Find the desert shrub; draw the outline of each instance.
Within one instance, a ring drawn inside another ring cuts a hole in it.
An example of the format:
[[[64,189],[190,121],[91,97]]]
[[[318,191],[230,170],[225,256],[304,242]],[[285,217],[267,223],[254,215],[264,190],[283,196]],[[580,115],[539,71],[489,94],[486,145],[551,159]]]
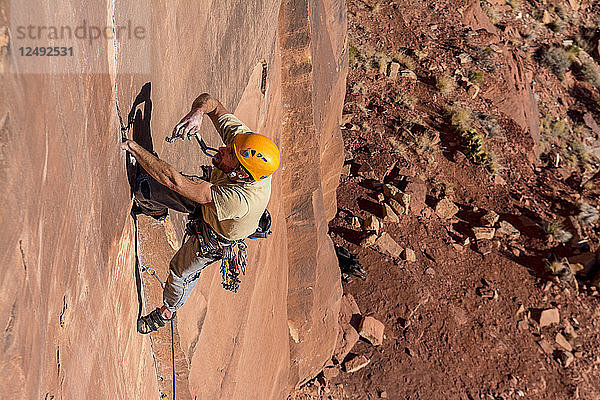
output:
[[[540,56],[540,61],[546,66],[557,76],[562,79],[566,71],[571,67],[572,61],[571,55],[567,51],[561,47],[551,47],[551,48],[542,50]]]
[[[436,87],[442,95],[447,95],[451,93],[455,90],[456,86],[456,82],[452,76],[445,74],[437,78]]]
[[[402,120],[397,126],[397,136],[388,138],[394,150],[401,154],[410,151],[419,155],[433,154],[441,151],[440,144],[440,138],[438,133],[432,129],[426,126],[420,120]]]
[[[501,18],[500,14],[499,14],[491,3],[485,0],[481,1],[480,2],[481,8],[489,19],[492,24],[496,24],[500,22]]]
[[[472,117],[472,111],[468,108],[457,106],[452,107],[447,111],[450,115],[450,119],[452,124],[459,133],[471,129],[472,123],[471,125]]]
[[[568,242],[573,236],[572,234],[565,229],[562,223],[556,220],[552,220],[554,221],[549,221],[545,224],[544,229],[547,235],[551,235],[557,242],[562,243]]]
[[[415,151],[420,155],[429,154],[433,154],[440,151],[439,141],[440,142],[439,134],[431,129],[428,129],[423,132],[415,136],[414,139]]]
[[[549,133],[552,137],[567,138],[571,132],[569,123],[564,119],[558,119],[551,123]]]
[[[581,71],[580,70],[581,76],[585,81],[589,82],[595,86],[600,88],[600,76],[597,71],[597,65],[592,61],[582,62]]]
[[[592,53],[596,47],[598,40],[600,40],[600,30],[593,26],[583,26],[579,28],[579,33],[575,36],[575,41],[580,48],[589,53]]]
[[[583,202],[579,204],[579,213],[577,217],[581,222],[582,224],[586,225],[590,225],[596,222],[599,217],[599,213],[597,208],[587,203]]]
[[[513,10],[517,10],[521,8],[522,4],[522,0],[507,0],[508,5],[510,5]]]
[[[483,83],[484,79],[484,73],[480,71],[470,71],[469,74],[469,79],[471,82],[482,83]]]
[[[380,12],[381,8],[381,1],[378,1],[373,4],[374,5],[369,6],[370,10],[373,14],[376,14]]]
[[[572,270],[570,266],[567,258],[557,259],[555,256],[554,258],[546,260],[545,267],[547,272],[551,275],[557,277],[561,281],[565,283],[570,284],[577,288],[578,285]]]
[[[399,51],[392,57],[393,61],[397,62],[407,68],[414,71],[416,69],[417,65],[417,64],[414,58],[409,55],[404,51]]]
[[[551,31],[555,33],[559,33],[563,31],[565,29],[566,25],[564,21],[560,20],[554,20],[547,24],[547,26]]]
[[[363,57],[362,51],[355,45],[352,43],[350,43],[349,46],[348,54],[349,58],[349,66],[353,66],[359,62]]]

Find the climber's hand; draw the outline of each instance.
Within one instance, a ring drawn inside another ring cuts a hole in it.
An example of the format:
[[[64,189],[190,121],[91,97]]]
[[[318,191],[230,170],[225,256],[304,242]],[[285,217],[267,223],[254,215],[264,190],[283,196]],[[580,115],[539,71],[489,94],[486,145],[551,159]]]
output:
[[[195,108],[190,111],[187,115],[183,117],[173,130],[172,138],[182,138],[189,137],[193,134],[198,132],[200,128],[203,119],[204,113],[199,108]]]

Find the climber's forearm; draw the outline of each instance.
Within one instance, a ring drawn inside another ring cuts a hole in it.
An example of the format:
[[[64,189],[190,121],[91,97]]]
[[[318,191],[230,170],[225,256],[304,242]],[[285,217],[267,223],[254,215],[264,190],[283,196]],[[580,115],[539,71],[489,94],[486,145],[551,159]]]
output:
[[[136,159],[142,168],[161,184],[193,201],[202,204],[207,204],[212,202],[212,193],[211,188],[212,184],[203,180],[195,180],[185,176],[178,172],[174,167],[145,150],[142,146],[131,140],[127,140],[122,145],[123,149],[129,151]]]
[[[128,140],[123,143],[123,148],[131,153],[136,159],[144,170],[160,183],[174,191],[181,174],[169,164],[153,155],[138,144],[132,140]]]

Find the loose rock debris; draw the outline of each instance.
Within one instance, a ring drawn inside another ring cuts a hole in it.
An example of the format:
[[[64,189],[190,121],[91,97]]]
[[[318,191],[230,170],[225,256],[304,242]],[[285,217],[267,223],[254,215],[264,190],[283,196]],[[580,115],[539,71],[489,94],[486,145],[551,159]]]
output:
[[[352,373],[357,371],[363,368],[369,364],[370,360],[365,357],[366,356],[360,355],[353,358],[348,361],[344,362],[344,370],[348,373]]]

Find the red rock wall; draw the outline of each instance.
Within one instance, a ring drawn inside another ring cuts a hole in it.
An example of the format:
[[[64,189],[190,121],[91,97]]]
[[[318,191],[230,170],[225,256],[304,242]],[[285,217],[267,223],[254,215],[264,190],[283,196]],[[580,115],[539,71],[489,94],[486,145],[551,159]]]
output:
[[[104,44],[108,57],[98,62],[106,74],[0,74],[0,181],[2,185],[1,246],[4,267],[0,281],[0,326],[4,327],[0,364],[5,372],[0,380],[10,398],[98,398],[147,399],[159,397],[149,339],[134,332],[138,306],[134,275],[133,227],[128,215],[130,200],[115,104],[117,100],[124,118],[143,84],[151,81],[151,124],[155,152],[181,170],[192,174],[204,160],[190,143],[165,144],[164,138],[200,92],[210,91],[254,129],[272,137],[283,148],[283,167],[274,177],[270,210],[275,218],[271,239],[250,242],[250,268],[238,295],[222,290],[216,265],[205,271],[187,305],[179,313],[179,334],[189,362],[189,392],[199,398],[283,398],[294,385],[316,374],[334,350],[341,289],[337,264],[327,232],[327,222],[335,213],[335,190],[344,152],[338,127],[345,87],[345,4],[339,1],[240,1],[212,3],[152,1],[150,65],[149,74],[122,74],[115,71],[143,62],[144,53],[124,42]],[[133,11],[127,3],[96,2],[94,12],[124,22]],[[0,1],[2,25],[9,25],[10,11],[5,1]],[[205,122],[203,135],[214,145],[219,141],[213,129]],[[260,92],[264,62],[268,70],[265,93]],[[183,219],[174,215],[176,233],[181,237]],[[87,15],[66,3],[52,6]],[[11,56],[1,58],[3,71],[10,67]]]

